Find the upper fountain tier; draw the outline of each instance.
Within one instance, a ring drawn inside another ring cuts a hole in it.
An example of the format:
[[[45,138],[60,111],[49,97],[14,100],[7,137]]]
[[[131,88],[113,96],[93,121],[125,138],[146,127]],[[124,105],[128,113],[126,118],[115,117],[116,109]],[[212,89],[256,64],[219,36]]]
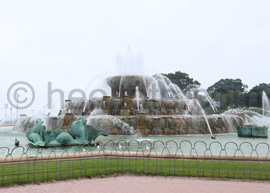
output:
[[[108,84],[111,88],[111,96],[114,98],[121,97],[127,95],[131,98],[135,98],[136,96],[136,87],[138,87],[140,95],[140,98],[145,98],[149,97],[148,94],[148,90],[149,86],[153,83],[153,77],[149,76],[133,75],[123,75],[119,76],[114,76],[107,78],[107,82]]]

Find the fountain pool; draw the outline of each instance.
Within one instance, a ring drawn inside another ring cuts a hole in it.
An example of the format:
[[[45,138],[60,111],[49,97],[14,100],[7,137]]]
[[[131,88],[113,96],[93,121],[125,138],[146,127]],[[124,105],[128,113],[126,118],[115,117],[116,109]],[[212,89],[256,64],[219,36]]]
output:
[[[155,151],[160,152],[166,152],[175,153],[177,150],[176,143],[181,146],[182,153],[191,153],[210,154],[209,148],[212,154],[219,154],[221,150],[221,146],[226,149],[227,154],[241,154],[241,152],[236,150],[241,146],[242,153],[246,155],[257,154],[253,151],[255,148],[259,155],[267,155],[269,149],[267,145],[270,141],[266,138],[239,138],[236,133],[231,133],[227,134],[217,134],[216,136],[218,140],[214,140],[209,137],[209,135],[173,135],[167,136],[161,135],[149,136],[145,137],[136,135],[120,135],[122,136],[112,135],[107,137],[99,136],[96,141],[104,145],[104,150],[115,151],[120,151],[117,144],[121,144],[125,147],[129,142],[130,144],[127,151],[137,151],[139,146],[143,147],[140,151],[148,152],[146,147],[155,147]],[[24,148],[24,152],[29,148],[27,155],[36,155],[39,149],[29,145],[28,140],[24,133],[20,133],[14,132],[12,127],[0,127],[0,147],[7,147],[11,150],[15,148],[14,141],[16,137],[20,142],[20,146],[13,151],[12,156],[21,156]],[[82,152],[84,148],[88,150],[98,151],[96,146],[91,147],[87,146],[72,146],[68,147],[55,147],[56,153],[63,153],[63,150],[68,149],[68,153],[77,152]],[[0,148],[0,157],[6,156],[7,149]],[[43,154],[47,154],[51,153],[52,148],[46,148],[41,150]]]

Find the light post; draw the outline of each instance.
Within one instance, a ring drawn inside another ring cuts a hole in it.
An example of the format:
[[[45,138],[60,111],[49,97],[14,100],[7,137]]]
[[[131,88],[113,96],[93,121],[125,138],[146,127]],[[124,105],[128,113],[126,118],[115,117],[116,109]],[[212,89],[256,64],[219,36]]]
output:
[[[7,118],[7,114],[8,104],[6,103],[4,104],[5,114],[5,120]]]
[[[10,121],[12,124],[12,106],[10,109]]]

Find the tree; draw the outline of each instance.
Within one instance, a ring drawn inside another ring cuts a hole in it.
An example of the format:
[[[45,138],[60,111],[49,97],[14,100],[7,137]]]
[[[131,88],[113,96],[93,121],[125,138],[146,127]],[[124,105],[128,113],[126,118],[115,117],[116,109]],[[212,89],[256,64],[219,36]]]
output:
[[[261,105],[258,103],[258,97],[257,93],[253,92],[252,92],[250,93],[249,94],[249,106],[253,107],[257,107]]]
[[[228,107],[228,103],[229,99],[228,101],[229,97],[228,99],[228,94],[224,94],[222,95],[221,96],[220,105],[220,109],[223,110],[224,110]]]
[[[230,106],[238,106],[238,99],[239,93],[232,90],[229,91],[230,102]]]
[[[264,91],[270,91],[270,84],[262,83],[254,87],[250,90],[250,94],[251,92],[262,93]]]
[[[260,84],[255,86],[250,90],[249,95],[249,105],[252,106],[257,107],[261,107],[262,105],[262,93],[264,90],[266,94],[269,95],[270,91],[270,84],[262,83]]]
[[[215,93],[228,94],[229,94],[230,91],[238,92],[239,93],[243,93],[247,87],[248,86],[243,84],[241,79],[221,79],[213,85],[208,88],[207,90],[213,97]]]
[[[175,84],[185,93],[191,89],[199,87],[201,85],[198,81],[193,79],[194,78],[190,78],[188,74],[178,71],[177,71],[174,73],[162,74],[168,78]]]
[[[248,102],[249,94],[247,93],[240,93],[238,96],[238,106],[243,106],[241,107],[248,106],[249,106]]]
[[[214,97],[214,99],[215,101],[220,103],[222,95],[220,93],[216,93]]]

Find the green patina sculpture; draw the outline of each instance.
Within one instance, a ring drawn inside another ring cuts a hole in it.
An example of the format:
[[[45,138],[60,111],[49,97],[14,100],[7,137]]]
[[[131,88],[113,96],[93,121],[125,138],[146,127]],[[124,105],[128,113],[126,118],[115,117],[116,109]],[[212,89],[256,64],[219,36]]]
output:
[[[108,136],[105,132],[94,127],[86,124],[86,119],[84,118],[81,119],[73,122],[71,126],[72,131],[66,130],[68,131],[60,130],[46,130],[46,128],[43,124],[43,122],[40,118],[36,120],[36,125],[27,132],[26,131],[26,135],[29,141],[32,145],[43,147],[50,146],[72,145],[77,145],[88,144],[95,140],[99,135]]]

